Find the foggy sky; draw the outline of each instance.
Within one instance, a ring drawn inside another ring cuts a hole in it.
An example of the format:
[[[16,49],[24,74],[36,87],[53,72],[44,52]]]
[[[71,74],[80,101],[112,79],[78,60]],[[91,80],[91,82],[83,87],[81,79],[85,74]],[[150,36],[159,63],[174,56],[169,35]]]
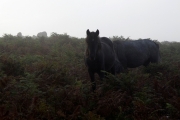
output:
[[[125,38],[130,37],[131,39],[146,38],[150,38],[154,40],[165,41],[180,41],[180,0],[30,0],[0,0],[0,36],[6,33],[7,34],[17,35],[18,32],[22,32],[22,35],[27,36],[37,35],[38,32],[46,31],[49,37],[52,32],[60,34],[66,33],[71,36],[80,38],[82,37],[86,37],[86,30],[95,31],[99,29],[101,38],[103,36],[109,37],[116,36],[124,36]]]

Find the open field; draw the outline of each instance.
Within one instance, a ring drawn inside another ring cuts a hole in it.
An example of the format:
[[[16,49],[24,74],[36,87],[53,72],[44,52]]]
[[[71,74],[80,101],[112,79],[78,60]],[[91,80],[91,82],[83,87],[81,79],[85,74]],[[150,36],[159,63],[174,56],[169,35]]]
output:
[[[103,82],[99,80],[97,75],[97,89],[95,93],[90,91],[91,86],[90,79],[85,66],[84,61],[85,42],[83,38],[81,39],[71,37],[65,34],[58,34],[54,33],[50,37],[33,39],[29,37],[22,38],[9,35],[5,35],[0,38],[0,118],[6,120],[16,119],[21,120],[33,119],[54,120],[64,119],[93,120],[115,120],[124,119],[131,120],[135,119],[139,120],[174,119],[180,119],[180,43],[176,42],[159,42],[161,54],[161,63],[157,65],[152,64],[146,68],[145,67],[141,67],[134,69],[130,69],[125,73],[118,74],[117,76],[110,75]]]

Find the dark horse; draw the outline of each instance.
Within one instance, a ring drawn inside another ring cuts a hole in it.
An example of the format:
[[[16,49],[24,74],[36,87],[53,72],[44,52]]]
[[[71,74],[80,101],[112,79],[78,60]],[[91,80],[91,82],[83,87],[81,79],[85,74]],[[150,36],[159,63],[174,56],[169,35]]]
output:
[[[161,60],[160,59],[159,45],[153,41],[148,39],[143,39],[141,40],[131,40],[123,41],[119,40],[113,41],[114,47],[119,60],[125,69],[128,68],[134,68],[142,65],[146,66],[150,63],[157,63]]]
[[[116,54],[114,50],[113,44],[111,40],[105,37],[99,37],[99,30],[98,30],[95,32],[90,32],[89,29],[86,32],[87,36],[86,41],[87,46],[85,56],[85,63],[88,68],[89,75],[92,83],[92,90],[94,91],[96,88],[96,86],[94,74],[96,73],[99,75],[100,79],[103,79],[105,75],[104,71],[108,72],[112,74],[116,74],[115,73],[120,71],[121,67],[120,63],[116,57]]]

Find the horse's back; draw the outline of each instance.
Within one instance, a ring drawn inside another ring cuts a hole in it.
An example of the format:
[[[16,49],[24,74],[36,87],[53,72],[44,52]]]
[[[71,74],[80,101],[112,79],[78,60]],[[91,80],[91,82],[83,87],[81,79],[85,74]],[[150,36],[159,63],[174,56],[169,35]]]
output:
[[[102,43],[104,43],[108,45],[109,45],[110,48],[114,50],[113,42],[108,38],[106,37],[101,37],[100,39]]]

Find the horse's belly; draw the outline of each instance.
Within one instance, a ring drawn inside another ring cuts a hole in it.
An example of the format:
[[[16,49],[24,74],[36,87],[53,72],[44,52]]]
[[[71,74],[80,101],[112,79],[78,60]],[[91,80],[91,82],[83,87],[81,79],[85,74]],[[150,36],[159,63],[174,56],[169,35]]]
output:
[[[136,58],[127,59],[127,67],[132,68],[138,67],[144,64],[148,58],[144,57],[134,57]]]

